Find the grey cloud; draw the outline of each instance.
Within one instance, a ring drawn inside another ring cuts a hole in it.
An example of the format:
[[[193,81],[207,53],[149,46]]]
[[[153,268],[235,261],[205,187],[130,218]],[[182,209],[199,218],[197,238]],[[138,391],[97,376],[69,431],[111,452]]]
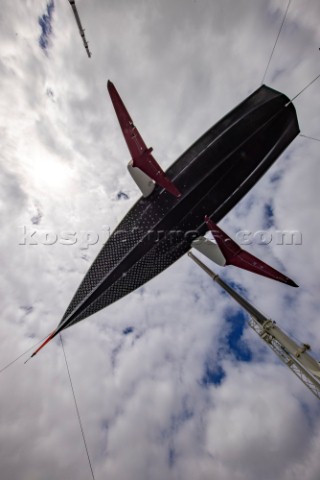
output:
[[[48,59],[38,47],[38,1],[14,5],[8,0],[3,1],[0,37],[2,46],[1,115],[3,145],[1,153],[2,270],[1,363],[8,362],[53,330],[101,245],[94,245],[84,253],[77,245],[19,246],[19,227],[45,211],[40,228],[56,231],[101,231],[103,225],[113,229],[140,194],[125,171],[129,156],[105,88],[108,77],[114,81],[147,144],[154,147],[157,160],[165,167],[228,110],[259,86],[286,5],[281,1],[161,1],[77,2],[93,55],[90,60],[85,56],[68,2],[60,2],[54,13],[55,39]],[[236,307],[188,258],[184,258],[136,292],[64,333],[66,350],[96,476],[116,479],[186,479],[249,480],[277,478],[314,480],[319,474],[318,454],[320,443],[319,409],[315,399],[247,327],[240,337],[253,354],[250,362],[237,362],[226,340],[231,329],[226,320]],[[314,346],[316,356],[319,351],[319,266],[316,240],[320,233],[317,208],[319,201],[319,144],[297,139],[265,176],[221,224],[231,236],[241,229],[264,229],[266,205],[272,205],[274,228],[297,228],[303,232],[303,246],[252,245],[251,252],[276,266],[282,265],[301,285],[298,292],[235,268],[217,271],[228,281],[241,285],[246,296],[290,333]],[[88,478],[89,472],[60,346],[56,340],[27,365],[17,362],[1,376],[1,475],[3,479]],[[309,0],[307,7],[294,1],[265,81],[292,97],[314,76],[319,54],[312,51],[318,29],[318,2]],[[302,131],[317,136],[319,117],[315,86],[299,97],[296,106]],[[218,365],[226,375],[219,384],[202,382],[208,364],[211,374]],[[126,192],[130,199],[115,201],[118,192]],[[41,3],[41,11],[46,12],[46,2]]]

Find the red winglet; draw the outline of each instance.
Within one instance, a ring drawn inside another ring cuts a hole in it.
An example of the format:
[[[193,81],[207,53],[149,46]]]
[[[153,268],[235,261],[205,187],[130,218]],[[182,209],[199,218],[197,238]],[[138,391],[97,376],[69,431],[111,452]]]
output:
[[[251,254],[244,250],[235,242],[212,221],[206,215],[205,220],[208,227],[211,231],[220,249],[226,260],[226,265],[233,265],[260,275],[273,279],[294,287],[299,287],[295,282],[278,271]]]
[[[159,185],[164,188],[173,195],[177,197],[181,197],[181,194],[175,185],[169,179],[151,154],[153,148],[147,148],[139,132],[135,126],[120,96],[112,82],[108,81],[107,86],[110,96],[122,130],[126,142],[129,150],[132,157],[133,165],[141,170]]]

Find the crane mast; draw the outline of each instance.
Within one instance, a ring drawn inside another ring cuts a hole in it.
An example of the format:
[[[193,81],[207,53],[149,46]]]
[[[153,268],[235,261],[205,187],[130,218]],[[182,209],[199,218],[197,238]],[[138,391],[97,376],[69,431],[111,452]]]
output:
[[[89,45],[86,39],[85,35],[85,31],[82,26],[80,19],[75,2],[75,0],[69,0],[69,2],[72,8],[75,18],[79,31],[81,37],[87,54],[89,58],[91,57],[91,53],[89,49]]]
[[[188,256],[197,264],[237,302],[242,307],[246,310],[249,315],[249,325],[259,336],[273,351],[278,357],[304,384],[319,400],[320,398],[320,365],[309,353],[311,347],[306,344],[299,344],[276,325],[276,322],[266,317],[243,297],[227,284],[214,272],[189,251]]]

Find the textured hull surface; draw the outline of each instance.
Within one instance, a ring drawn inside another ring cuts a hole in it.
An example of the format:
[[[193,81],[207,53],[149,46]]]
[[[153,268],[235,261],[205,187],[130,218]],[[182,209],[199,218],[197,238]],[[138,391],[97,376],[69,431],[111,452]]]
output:
[[[60,323],[61,329],[85,318],[119,299],[140,286],[164,270],[189,250],[191,242],[196,236],[205,234],[207,227],[204,220],[206,214],[217,223],[224,217],[251,188],[299,133],[299,128],[294,107],[284,95],[263,85],[209,130],[196,142],[165,172],[183,194],[178,200],[157,185],[150,197],[139,199],[124,218],[100,252],[77,291]]]

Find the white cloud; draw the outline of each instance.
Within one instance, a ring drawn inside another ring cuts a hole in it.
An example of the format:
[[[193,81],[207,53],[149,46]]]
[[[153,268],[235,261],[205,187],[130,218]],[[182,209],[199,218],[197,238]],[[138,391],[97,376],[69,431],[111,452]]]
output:
[[[55,327],[102,243],[82,249],[79,241],[74,245],[21,245],[22,227],[39,232],[104,232],[114,228],[139,195],[125,169],[129,156],[105,88],[108,77],[114,81],[147,144],[153,146],[156,159],[165,167],[225,113],[259,86],[286,6],[281,0],[208,1],[76,1],[93,57],[88,60],[68,1],[56,0],[52,26],[51,44],[46,57],[40,48],[38,19],[46,10],[46,1],[14,4],[6,0],[2,4],[0,76],[0,126],[2,137],[0,184],[2,325],[1,362],[3,366]],[[227,315],[236,308],[189,259],[185,257],[141,289],[65,332],[64,339],[96,478],[131,479],[257,479],[318,479],[319,473],[318,453],[320,440],[319,405],[303,385],[268,352],[250,329],[242,335],[253,353],[253,362],[237,362],[226,347]],[[301,285],[298,291],[231,267],[222,273],[227,279],[242,285],[255,304],[298,338],[313,345],[320,358],[317,240],[319,236],[318,144],[298,137],[254,189],[221,223],[233,237],[240,228],[253,231],[266,228],[265,204],[273,206],[273,225],[268,229],[296,229],[302,231],[303,245],[251,245],[248,250],[290,275]],[[20,361],[1,374],[1,408],[0,448],[2,480],[88,478],[90,474],[81,439],[61,349],[56,340],[25,366]],[[319,6],[315,0],[292,3],[265,82],[292,97],[317,75],[319,53],[317,41]],[[295,101],[302,133],[320,138],[316,83]],[[203,386],[202,381],[206,361],[222,365],[226,375],[219,386]],[[115,201],[120,189],[129,195],[129,200]],[[125,336],[122,331],[130,326],[134,330]],[[40,224],[31,221],[40,214]]]

